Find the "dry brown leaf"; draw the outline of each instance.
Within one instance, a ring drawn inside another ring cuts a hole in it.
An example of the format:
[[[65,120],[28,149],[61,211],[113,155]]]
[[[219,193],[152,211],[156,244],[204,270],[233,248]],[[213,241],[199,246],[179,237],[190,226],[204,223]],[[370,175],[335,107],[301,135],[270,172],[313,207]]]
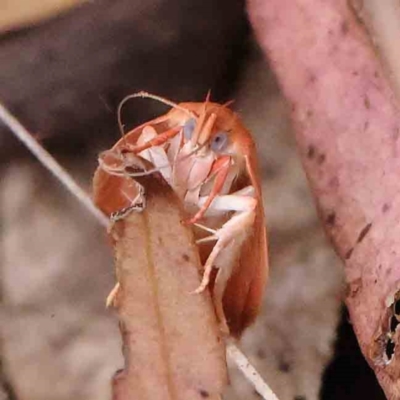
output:
[[[227,381],[225,350],[209,294],[194,295],[190,293],[199,285],[200,260],[191,229],[182,223],[185,216],[177,196],[157,173],[141,180],[146,190],[146,206],[143,212],[133,212],[115,224],[111,232],[114,244],[118,280],[121,286],[114,302],[120,319],[124,344],[125,370],[117,374],[114,381],[114,398],[119,400],[132,399],[139,400],[218,399]],[[131,179],[110,176],[98,169],[94,182],[96,201],[104,209],[115,202],[124,186],[131,185]]]
[[[399,336],[400,304],[399,300],[400,278],[399,260],[400,250],[400,178],[400,114],[398,104],[372,43],[360,21],[346,0],[317,1],[313,0],[249,0],[250,15],[258,37],[272,64],[284,93],[291,106],[293,121],[303,162],[319,206],[321,218],[339,254],[344,261],[348,287],[346,298],[354,328],[364,355],[376,374],[388,398],[400,399],[400,355]]]

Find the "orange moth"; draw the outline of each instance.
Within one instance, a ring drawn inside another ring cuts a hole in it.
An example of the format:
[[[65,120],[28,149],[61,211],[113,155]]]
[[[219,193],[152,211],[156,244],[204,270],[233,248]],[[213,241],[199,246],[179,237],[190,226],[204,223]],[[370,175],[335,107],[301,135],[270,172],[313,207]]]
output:
[[[238,118],[227,106],[211,102],[207,98],[205,102],[192,102],[176,104],[168,100],[143,92],[126,97],[119,107],[119,121],[121,129],[120,110],[125,101],[134,97],[144,97],[158,100],[173,107],[168,113],[143,124],[127,133],[110,149],[99,156],[99,166],[94,179],[96,189],[95,202],[115,222],[134,210],[142,210],[145,206],[145,189],[134,179],[158,170],[182,201],[188,214],[187,224],[192,225],[204,269],[201,285],[193,291],[199,293],[210,286],[217,315],[223,329],[238,337],[248,325],[254,321],[261,305],[268,270],[266,233],[260,179],[258,170],[255,145],[251,135]]]

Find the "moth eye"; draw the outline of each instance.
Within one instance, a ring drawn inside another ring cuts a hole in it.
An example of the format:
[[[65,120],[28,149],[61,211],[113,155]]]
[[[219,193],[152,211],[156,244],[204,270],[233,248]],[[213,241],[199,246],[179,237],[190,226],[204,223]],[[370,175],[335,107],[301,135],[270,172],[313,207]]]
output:
[[[210,147],[213,151],[219,153],[224,151],[228,145],[229,141],[227,132],[217,132],[219,133],[215,134],[211,140]]]
[[[196,119],[194,118],[189,118],[185,123],[183,127],[183,133],[186,140],[190,140],[193,134],[194,130],[196,126]]]

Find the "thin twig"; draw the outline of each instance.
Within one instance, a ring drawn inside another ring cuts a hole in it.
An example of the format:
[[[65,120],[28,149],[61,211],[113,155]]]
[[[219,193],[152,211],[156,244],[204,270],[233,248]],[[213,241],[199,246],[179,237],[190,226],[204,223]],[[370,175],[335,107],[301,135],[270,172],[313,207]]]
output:
[[[82,189],[65,169],[53,158],[51,154],[46,151],[10,112],[0,103],[0,118],[3,122],[45,167],[61,182],[72,195],[76,197],[79,202],[84,205],[89,212],[103,225],[107,227],[109,224],[109,220],[93,203],[89,195]]]
[[[109,219],[95,206],[90,197],[75,181],[71,176],[33,137],[9,111],[0,103],[0,119],[36,157],[65,187],[71,194],[75,196],[80,203],[84,205],[89,212],[104,226],[109,227]],[[279,400],[268,385],[242,352],[232,341],[228,341],[226,349],[228,357],[236,364],[238,368],[261,396],[265,400]]]
[[[254,387],[260,396],[265,400],[278,400],[278,398],[269,386],[264,380],[242,351],[238,347],[236,344],[231,341],[227,341],[226,345],[226,349],[228,357],[235,363],[238,368],[244,375],[247,379]]]

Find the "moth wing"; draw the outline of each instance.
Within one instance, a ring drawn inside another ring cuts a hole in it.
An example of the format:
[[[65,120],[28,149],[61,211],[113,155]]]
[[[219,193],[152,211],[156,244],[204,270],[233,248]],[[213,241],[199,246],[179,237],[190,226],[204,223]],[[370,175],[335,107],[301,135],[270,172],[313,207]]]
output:
[[[232,335],[238,337],[240,336],[244,329],[252,323],[256,317],[262,304],[264,290],[268,275],[268,258],[266,230],[261,188],[258,171],[257,161],[252,155],[245,156],[247,174],[244,178],[244,186],[251,185],[256,189],[257,203],[255,219],[253,229],[249,236],[242,245],[241,252],[238,261],[228,282],[224,293],[223,302],[225,316]]]

